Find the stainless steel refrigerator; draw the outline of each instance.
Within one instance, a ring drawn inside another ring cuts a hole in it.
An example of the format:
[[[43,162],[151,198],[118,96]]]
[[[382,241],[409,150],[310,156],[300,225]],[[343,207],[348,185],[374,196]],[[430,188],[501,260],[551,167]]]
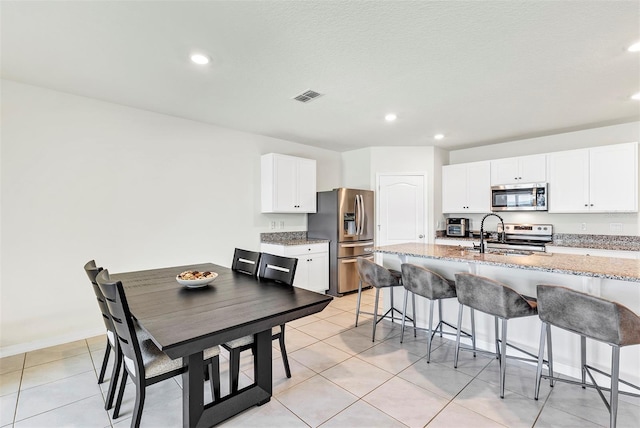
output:
[[[356,263],[356,258],[362,256],[373,260],[373,253],[364,250],[373,246],[375,226],[374,215],[374,192],[369,190],[339,188],[331,191],[317,192],[317,211],[313,214],[308,214],[308,238],[329,239],[329,285],[328,294],[338,296],[358,289],[359,278]]]

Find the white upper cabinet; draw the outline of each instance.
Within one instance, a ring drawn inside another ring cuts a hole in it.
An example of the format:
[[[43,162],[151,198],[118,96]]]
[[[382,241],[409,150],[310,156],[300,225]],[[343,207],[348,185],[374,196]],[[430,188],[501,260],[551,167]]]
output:
[[[538,183],[547,181],[546,170],[546,154],[535,155],[491,160],[491,185],[515,184],[522,183]]]
[[[638,142],[621,144],[552,153],[548,154],[549,192],[549,212],[553,213],[590,212],[638,212]]]
[[[316,213],[316,164],[315,160],[272,153],[263,155],[261,159],[261,204],[263,213]]]
[[[443,213],[485,213],[490,212],[490,201],[491,197],[490,188],[490,161],[482,161],[478,162],[443,166],[442,171],[442,207]]]

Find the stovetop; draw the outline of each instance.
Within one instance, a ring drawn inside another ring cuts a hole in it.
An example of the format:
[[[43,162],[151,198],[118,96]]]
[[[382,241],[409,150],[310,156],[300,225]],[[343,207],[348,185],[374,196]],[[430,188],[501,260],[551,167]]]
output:
[[[487,248],[511,249],[546,252],[545,244],[552,242],[553,228],[552,224],[525,224],[505,223],[504,228],[505,234],[504,241],[500,240],[487,240]],[[498,224],[498,237],[501,238],[502,234],[502,227]]]

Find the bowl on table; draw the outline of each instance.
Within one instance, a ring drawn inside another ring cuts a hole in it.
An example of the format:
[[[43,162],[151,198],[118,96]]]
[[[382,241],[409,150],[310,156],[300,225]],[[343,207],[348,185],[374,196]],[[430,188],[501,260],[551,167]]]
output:
[[[203,287],[213,282],[217,278],[218,274],[214,272],[206,271],[185,271],[175,276],[178,283],[188,288],[196,288]]]

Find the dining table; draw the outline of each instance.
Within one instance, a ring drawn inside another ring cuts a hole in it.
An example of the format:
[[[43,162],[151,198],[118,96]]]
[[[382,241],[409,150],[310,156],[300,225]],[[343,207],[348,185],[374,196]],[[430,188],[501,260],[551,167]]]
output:
[[[111,274],[112,278],[122,282],[131,313],[142,329],[148,333],[155,345],[173,359],[182,358],[187,369],[182,375],[183,427],[202,427],[215,425],[251,407],[269,402],[272,392],[272,328],[321,311],[331,302],[333,297],[280,283],[264,280],[211,263],[197,264]],[[203,350],[247,335],[254,335],[254,380],[252,384],[210,403],[204,403],[204,371]],[[187,270],[215,272],[219,274],[211,284],[191,289],[177,282],[177,275]]]

